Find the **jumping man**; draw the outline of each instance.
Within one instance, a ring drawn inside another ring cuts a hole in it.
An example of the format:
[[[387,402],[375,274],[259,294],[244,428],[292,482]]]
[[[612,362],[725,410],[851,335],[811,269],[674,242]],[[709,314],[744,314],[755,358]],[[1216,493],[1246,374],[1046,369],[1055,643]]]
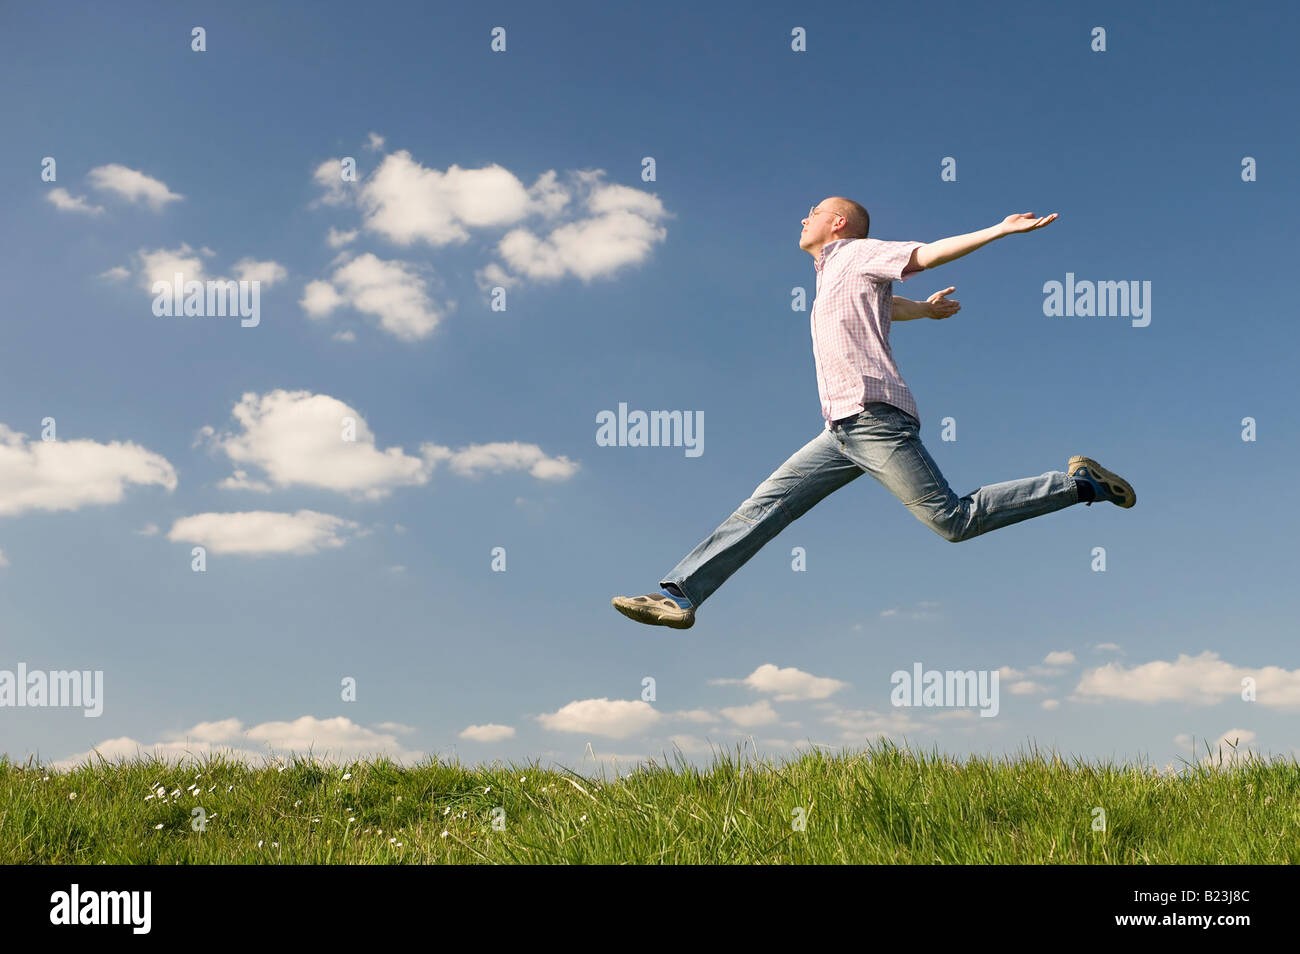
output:
[[[1109,501],[1128,509],[1136,503],[1132,486],[1088,457],[1071,456],[1066,472],[1050,471],[1039,476],[991,484],[960,498],[953,492],[919,438],[920,421],[914,401],[896,366],[889,344],[891,322],[922,318],[943,319],[959,311],[960,303],[947,299],[951,286],[920,302],[892,296],[892,283],[962,257],[998,238],[1046,227],[1058,214],[1036,219],[1032,213],[1012,214],[994,227],[929,243],[870,240],[868,210],[852,200],[832,196],[809,210],[799,245],[813,257],[817,276],[811,328],[824,429],[759,485],[748,499],[661,580],[659,592],[631,598],[615,597],[611,602],[620,613],[640,622],[685,629],[693,625],[697,608],[769,540],[828,495],[866,472],[882,483],[924,524],[948,541],[957,542],[1080,502]]]

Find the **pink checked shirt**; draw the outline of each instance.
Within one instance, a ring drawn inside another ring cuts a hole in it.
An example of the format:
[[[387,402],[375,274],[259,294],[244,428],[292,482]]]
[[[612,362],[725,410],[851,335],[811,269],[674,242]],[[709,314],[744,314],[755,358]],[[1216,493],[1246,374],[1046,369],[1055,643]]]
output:
[[[926,243],[906,241],[885,241],[867,238],[835,240],[824,245],[816,261],[816,292],[811,317],[811,331],[822,413],[827,423],[862,412],[866,403],[878,401],[890,403],[919,419],[915,402],[895,363],[888,341],[891,323],[892,281],[904,281],[920,269],[905,270],[912,251]]]

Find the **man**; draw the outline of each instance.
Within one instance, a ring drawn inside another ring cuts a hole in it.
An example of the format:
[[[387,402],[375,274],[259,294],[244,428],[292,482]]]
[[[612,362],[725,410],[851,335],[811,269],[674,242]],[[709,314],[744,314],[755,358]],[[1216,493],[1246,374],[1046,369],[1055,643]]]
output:
[[[924,524],[948,541],[957,542],[1080,502],[1109,501],[1127,509],[1135,505],[1135,491],[1126,481],[1084,456],[1070,457],[1066,470],[984,486],[964,497],[956,497],[919,438],[920,423],[914,400],[897,369],[889,344],[890,322],[920,318],[943,319],[957,312],[960,303],[947,300],[951,286],[921,302],[892,297],[892,283],[954,260],[1000,238],[1046,227],[1058,214],[1036,219],[1032,213],[1012,214],[996,226],[926,244],[868,239],[869,215],[859,203],[833,196],[808,211],[799,245],[814,258],[818,284],[810,325],[825,429],[772,473],[735,512],[661,580],[658,593],[611,600],[620,613],[640,622],[685,629],[693,625],[697,607],[768,541],[826,496],[866,472],[881,482]]]

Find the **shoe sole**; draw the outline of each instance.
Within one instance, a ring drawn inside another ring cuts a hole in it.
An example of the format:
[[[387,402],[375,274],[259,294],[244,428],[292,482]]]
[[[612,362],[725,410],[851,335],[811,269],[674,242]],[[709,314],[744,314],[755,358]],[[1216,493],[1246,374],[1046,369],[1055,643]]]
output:
[[[1136,501],[1135,492],[1129,483],[1118,476],[1102,467],[1093,459],[1082,456],[1072,456],[1069,461],[1067,473],[1071,476],[1080,468],[1086,468],[1091,476],[1107,491],[1112,502],[1125,509],[1133,507]]]
[[[694,612],[679,610],[680,616],[671,615],[666,608],[659,604],[637,601],[644,598],[634,598],[616,597],[611,600],[612,605],[623,615],[639,622],[654,625],[661,625],[676,629],[690,629],[694,622]]]

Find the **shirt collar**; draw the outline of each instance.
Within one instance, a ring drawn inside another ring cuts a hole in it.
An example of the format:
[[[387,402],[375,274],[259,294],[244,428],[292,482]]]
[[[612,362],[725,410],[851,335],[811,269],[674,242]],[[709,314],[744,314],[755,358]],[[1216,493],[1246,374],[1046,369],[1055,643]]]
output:
[[[815,261],[815,269],[820,272],[824,267],[830,251],[848,242],[853,241],[853,239],[846,238],[827,243],[822,248],[818,257]]]

